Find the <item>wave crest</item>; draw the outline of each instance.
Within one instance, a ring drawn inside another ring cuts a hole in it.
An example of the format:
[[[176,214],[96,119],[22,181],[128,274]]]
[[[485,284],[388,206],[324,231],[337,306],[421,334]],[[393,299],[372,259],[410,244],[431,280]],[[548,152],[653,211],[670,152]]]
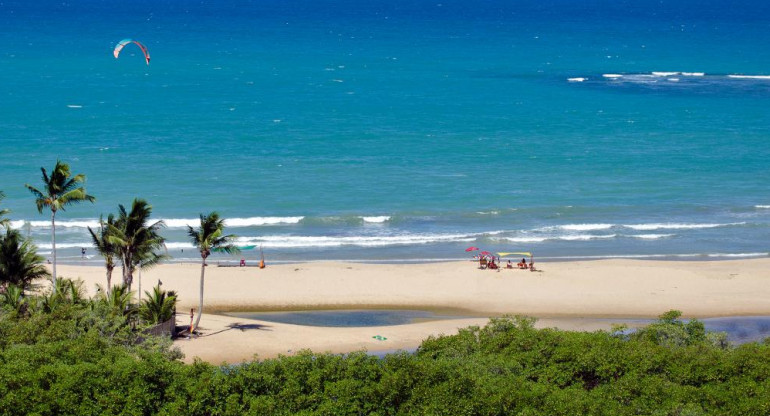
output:
[[[747,224],[744,222],[740,222],[736,223],[704,223],[700,224],[692,223],[661,223],[639,224],[633,224],[623,225],[624,227],[641,231],[646,231],[664,229],[702,229],[743,225]]]

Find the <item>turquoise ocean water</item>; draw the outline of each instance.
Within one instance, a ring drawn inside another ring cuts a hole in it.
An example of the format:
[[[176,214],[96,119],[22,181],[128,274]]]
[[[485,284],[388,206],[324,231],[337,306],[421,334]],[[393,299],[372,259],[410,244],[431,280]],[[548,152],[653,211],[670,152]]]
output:
[[[34,238],[43,253],[50,253],[48,215],[39,215],[23,183],[38,185],[41,165],[50,169],[58,157],[88,177],[88,189],[98,203],[76,206],[58,216],[57,241],[63,260],[80,261],[80,247],[89,246],[85,226],[138,196],[152,203],[157,219],[165,219],[169,253],[177,260],[197,258],[186,239],[184,226],[206,211],[219,210],[243,244],[262,245],[269,261],[332,259],[388,261],[467,258],[464,248],[472,245],[491,251],[533,251],[538,258],[659,257],[688,259],[768,256],[770,234],[770,5],[764,1],[580,1],[338,0],[104,1],[0,1],[0,184],[11,219]],[[148,67],[135,45],[129,45],[116,60],[111,49],[122,38],[134,38],[146,44],[153,58]]]

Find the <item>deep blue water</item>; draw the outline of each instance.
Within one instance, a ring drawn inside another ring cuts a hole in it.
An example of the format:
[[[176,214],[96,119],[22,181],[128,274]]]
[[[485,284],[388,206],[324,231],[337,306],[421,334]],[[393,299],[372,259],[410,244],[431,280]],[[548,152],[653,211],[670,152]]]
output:
[[[138,196],[150,200],[157,218],[167,220],[168,251],[177,259],[194,258],[182,227],[203,212],[220,211],[244,244],[262,244],[269,261],[344,259],[383,261],[464,258],[470,244],[492,251],[532,251],[540,258],[635,256],[641,257],[708,258],[767,256],[770,233],[770,78],[770,4],[764,1],[501,1],[334,1],[330,0],[194,1],[26,1],[0,2],[0,74],[0,186],[16,226],[26,228],[44,252],[50,251],[48,215],[39,215],[23,183],[38,184],[41,165],[50,169],[58,157],[88,177],[88,191],[99,199],[96,204],[75,206],[59,215],[58,240],[62,258],[78,261],[80,246],[87,246],[85,226]],[[122,38],[134,38],[146,44],[153,58],[148,67],[133,44],[115,60],[111,49]]]

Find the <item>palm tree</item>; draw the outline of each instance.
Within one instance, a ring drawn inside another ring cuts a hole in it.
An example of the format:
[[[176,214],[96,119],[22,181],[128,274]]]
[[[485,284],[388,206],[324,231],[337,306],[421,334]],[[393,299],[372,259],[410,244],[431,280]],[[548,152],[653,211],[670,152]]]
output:
[[[43,257],[38,255],[34,244],[28,239],[23,237],[19,231],[8,228],[5,228],[5,234],[0,234],[0,287],[5,287],[12,284],[25,289],[29,289],[33,280],[50,276],[43,263]]]
[[[11,210],[5,209],[0,209],[0,226],[7,227],[11,224],[8,218],[5,218],[5,215],[9,214]],[[5,198],[5,194],[1,191],[0,192],[0,201],[1,201]]]
[[[177,297],[174,291],[167,292],[160,289],[160,285],[156,285],[153,289],[153,293],[145,292],[147,299],[143,301],[139,309],[139,317],[145,322],[149,324],[156,324],[165,322],[173,317],[177,301]]]
[[[145,269],[155,265],[168,256],[158,253],[164,246],[165,239],[159,234],[159,230],[165,225],[161,220],[148,225],[150,215],[153,208],[143,199],[135,199],[132,204],[131,211],[127,211],[123,205],[119,205],[119,212],[118,217],[113,224],[107,224],[108,232],[107,238],[110,244],[114,245],[121,261],[123,272],[123,282],[130,290],[133,280],[133,273],[138,269]]]
[[[27,311],[28,307],[27,299],[24,295],[24,290],[20,287],[13,284],[7,286],[5,290],[0,293],[0,307],[10,311],[12,311],[19,315],[23,315]]]
[[[69,165],[58,160],[49,177],[45,168],[41,168],[44,187],[42,191],[26,183],[25,186],[36,198],[36,204],[38,211],[42,214],[43,208],[48,207],[51,211],[52,234],[53,272],[54,290],[56,290],[56,262],[55,215],[58,210],[63,210],[66,206],[85,201],[93,202],[96,198],[87,194],[85,189],[82,185],[85,181],[85,175],[81,174],[71,177]]]
[[[106,275],[107,284],[106,291],[109,296],[111,289],[111,279],[112,273],[115,267],[115,262],[117,254],[117,247],[109,241],[109,227],[115,225],[114,215],[108,215],[106,224],[100,215],[100,227],[98,232],[96,232],[89,227],[88,229],[97,252],[105,259]]]
[[[188,225],[188,233],[193,243],[199,250],[202,260],[201,267],[199,307],[197,317],[193,327],[193,331],[197,328],[202,314],[203,306],[204,284],[204,277],[207,257],[210,255],[212,250],[228,253],[237,253],[241,251],[235,246],[231,242],[235,235],[223,235],[225,226],[224,219],[220,219],[218,212],[213,212],[208,215],[200,214],[200,225],[197,230]]]
[[[132,304],[133,294],[125,284],[119,284],[114,286],[112,291],[107,292],[99,285],[97,285],[98,292],[96,296],[96,301],[104,304],[114,315],[121,315],[129,317],[136,313],[136,308]]]

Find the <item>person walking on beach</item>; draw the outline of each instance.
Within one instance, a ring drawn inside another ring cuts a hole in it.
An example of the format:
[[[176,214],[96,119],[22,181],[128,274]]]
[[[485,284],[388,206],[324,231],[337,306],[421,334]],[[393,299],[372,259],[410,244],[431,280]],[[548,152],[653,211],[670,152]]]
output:
[[[82,248],[81,249],[81,258],[84,259],[85,259],[86,255],[86,248],[84,247]]]

